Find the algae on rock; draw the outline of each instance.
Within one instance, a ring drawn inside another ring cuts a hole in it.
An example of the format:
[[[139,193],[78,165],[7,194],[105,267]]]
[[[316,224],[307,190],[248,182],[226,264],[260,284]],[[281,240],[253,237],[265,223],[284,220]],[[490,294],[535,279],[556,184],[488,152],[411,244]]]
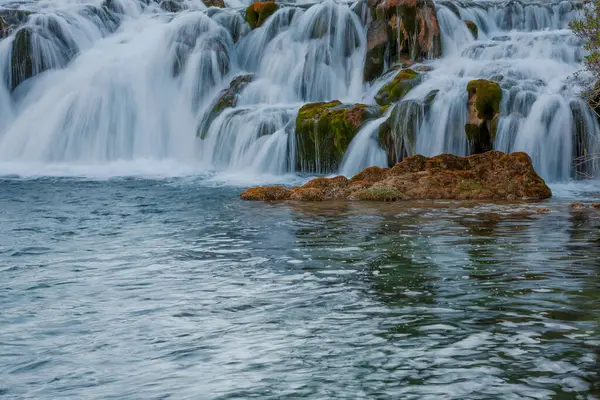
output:
[[[402,99],[409,91],[421,82],[421,75],[412,69],[403,69],[397,73],[393,80],[382,87],[376,95],[375,98],[376,103],[382,106],[388,105]]]
[[[472,21],[468,20],[463,20],[463,21],[471,33],[473,35],[474,39],[478,39],[478,28],[476,24]]]
[[[304,172],[330,172],[336,170],[342,161],[346,149],[365,121],[380,116],[380,108],[361,104],[345,105],[338,101],[311,103],[305,105],[299,110],[296,122],[297,162],[297,169]]]

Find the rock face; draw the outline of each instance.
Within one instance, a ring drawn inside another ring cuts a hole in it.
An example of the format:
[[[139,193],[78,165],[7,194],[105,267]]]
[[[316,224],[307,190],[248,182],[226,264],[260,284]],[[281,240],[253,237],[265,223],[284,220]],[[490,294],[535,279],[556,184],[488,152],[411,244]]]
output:
[[[304,172],[315,172],[319,173],[333,171],[337,169],[348,146],[365,121],[380,116],[379,107],[368,106],[361,104],[355,104],[345,105],[338,101],[333,101],[326,103],[310,103],[303,106],[299,111],[296,121],[297,161],[297,169]]]
[[[278,9],[278,5],[274,2],[257,2],[250,5],[246,10],[246,19],[252,29],[260,27],[270,15],[272,15]]]
[[[382,106],[388,105],[401,99],[413,88],[421,82],[420,74],[412,69],[404,69],[397,73],[397,74],[391,82],[382,87],[375,97],[375,101]]]
[[[429,158],[419,155],[408,157],[390,169],[370,167],[350,179],[340,176],[333,178],[317,178],[299,187],[286,188],[280,186],[262,187],[249,189],[240,194],[243,200],[263,200],[267,201],[286,200],[318,201],[336,199],[386,201],[421,199],[492,200],[539,200],[549,198],[552,192],[534,170],[530,157],[524,153],[505,154],[497,151],[491,151],[486,153],[465,157],[444,154]]]
[[[364,71],[364,81],[371,81],[380,76],[384,72],[385,56],[386,49],[391,33],[389,25],[385,21],[377,20],[372,20],[367,27],[367,50]]]
[[[472,81],[467,85],[468,99],[468,120],[465,127],[465,131],[469,144],[471,154],[476,154],[483,153],[492,149],[496,134],[500,108],[500,104],[502,97],[502,90],[497,83],[481,79]]]
[[[383,68],[383,64],[380,60],[386,53],[387,48],[388,60],[390,65],[397,63],[404,59],[416,61],[426,58],[436,58],[441,56],[442,47],[439,24],[437,18],[435,6],[432,0],[369,0],[368,3],[373,21],[369,24],[367,36],[367,56],[364,73],[365,80],[369,81],[377,77],[377,71]]]

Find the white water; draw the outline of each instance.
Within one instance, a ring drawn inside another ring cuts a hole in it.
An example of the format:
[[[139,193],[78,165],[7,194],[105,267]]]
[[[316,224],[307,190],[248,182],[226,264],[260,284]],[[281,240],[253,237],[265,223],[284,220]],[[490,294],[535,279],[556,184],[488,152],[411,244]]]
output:
[[[316,101],[371,102],[383,79],[370,87],[362,82],[366,30],[350,4],[327,1],[308,7],[281,7],[261,28],[250,31],[242,18],[243,8],[250,1],[228,0],[226,9],[208,9],[198,0],[185,1],[186,11],[174,14],[163,11],[154,3],[118,0],[108,10],[99,7],[100,2],[55,1],[26,4],[22,7],[38,12],[25,24],[33,29],[33,51],[35,56],[34,71],[46,71],[22,83],[11,93],[10,57],[14,35],[0,42],[0,63],[7,81],[0,86],[0,173],[26,173],[33,170],[68,170],[67,165],[86,170],[131,166],[131,174],[136,174],[136,164],[185,172],[220,171],[230,175],[285,176],[295,171],[295,116],[302,103]],[[565,1],[546,6],[497,3],[468,4],[461,6],[459,19],[444,3],[437,4],[445,57],[428,62],[434,68],[406,98],[422,100],[434,89],[440,90],[419,127],[414,152],[430,155],[446,152],[465,155],[466,83],[475,78],[501,78],[504,92],[496,148],[505,151],[525,151],[532,155],[537,170],[550,181],[564,181],[573,176],[572,167],[574,125],[578,122],[590,135],[589,152],[597,150],[597,121],[587,109],[575,119],[571,107],[577,98],[579,84],[572,74],[581,68],[581,45],[565,27],[575,14],[572,3]],[[377,123],[371,120],[365,124],[347,151],[340,172],[348,176],[369,165],[385,165],[385,154],[376,139]],[[236,108],[223,111],[208,127],[204,141],[197,137],[198,128],[222,91],[236,75],[254,73],[254,79],[240,94]],[[475,40],[460,18],[473,20],[479,27],[479,40]]]

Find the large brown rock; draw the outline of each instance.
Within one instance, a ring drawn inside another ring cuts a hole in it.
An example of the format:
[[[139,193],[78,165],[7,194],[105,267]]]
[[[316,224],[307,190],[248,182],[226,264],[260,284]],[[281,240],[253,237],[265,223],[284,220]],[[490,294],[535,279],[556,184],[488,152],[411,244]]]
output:
[[[530,157],[524,153],[507,154],[496,151],[492,151],[466,157],[444,154],[429,158],[419,155],[408,157],[390,169],[370,167],[350,179],[340,176],[333,178],[317,178],[299,187],[286,188],[279,186],[269,186],[249,189],[242,193],[241,198],[245,200],[291,200],[316,201],[340,199],[355,200],[388,201],[420,199],[493,200],[541,200],[551,196],[551,192],[542,178],[538,176],[533,167]]]

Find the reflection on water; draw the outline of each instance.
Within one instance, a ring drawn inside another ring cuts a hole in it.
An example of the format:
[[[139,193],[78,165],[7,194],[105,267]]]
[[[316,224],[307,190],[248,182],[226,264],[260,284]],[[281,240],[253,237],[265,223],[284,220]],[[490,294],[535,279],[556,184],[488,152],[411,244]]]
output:
[[[491,204],[443,202],[365,203],[344,202],[267,204],[240,202],[239,189],[203,186],[201,182],[178,180],[150,181],[133,179],[106,181],[42,180],[1,180],[0,203],[0,344],[0,394],[17,397],[221,398],[453,398],[457,399],[586,398],[599,397],[600,300],[600,211],[572,211],[566,202],[554,200],[538,204]],[[549,207],[550,213],[537,213],[539,207]]]

